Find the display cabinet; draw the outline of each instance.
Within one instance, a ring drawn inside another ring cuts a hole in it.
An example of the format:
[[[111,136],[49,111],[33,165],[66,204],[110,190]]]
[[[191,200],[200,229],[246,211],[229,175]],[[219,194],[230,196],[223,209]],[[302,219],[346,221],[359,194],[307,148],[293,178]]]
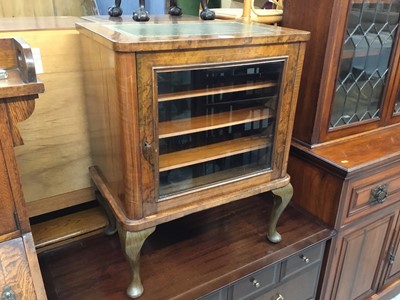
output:
[[[262,25],[220,21],[203,22],[195,18],[172,19],[168,17],[161,17],[142,25],[127,20],[109,20],[96,16],[87,23],[78,24],[84,57],[89,122],[93,155],[95,166],[90,168],[91,177],[102,198],[106,199],[118,221],[120,238],[132,266],[133,280],[128,290],[128,296],[137,297],[142,293],[139,272],[139,251],[145,239],[158,224],[196,212],[267,191],[276,195],[269,223],[268,239],[276,244],[282,238],[276,231],[276,223],[293,194],[289,176],[286,171],[295,106],[305,44],[308,38],[307,32]]]
[[[337,237],[333,239],[328,247],[325,271],[320,288],[320,299],[346,299],[389,298],[400,291],[397,252],[398,247],[399,177],[399,124],[400,55],[399,38],[400,1],[351,0],[341,1],[306,1],[286,0],[283,21],[285,26],[311,31],[312,38],[306,51],[304,72],[299,93],[299,103],[296,113],[292,146],[288,168],[296,194],[292,199],[296,204],[338,231]]]
[[[1,38],[0,43],[0,293],[1,299],[46,299],[46,296],[36,255],[34,244],[27,215],[14,151],[14,147],[24,144],[17,126],[18,123],[28,118],[34,112],[35,100],[44,90],[43,84],[37,79],[31,49],[21,38]]]
[[[293,137],[297,141],[312,146],[391,125],[400,121],[399,112],[399,75],[400,53],[398,27],[399,27],[400,1],[396,0],[385,1],[375,0],[318,1],[320,2],[290,0],[285,3],[284,26],[312,31],[313,37],[306,51],[305,66],[305,75],[302,79]]]

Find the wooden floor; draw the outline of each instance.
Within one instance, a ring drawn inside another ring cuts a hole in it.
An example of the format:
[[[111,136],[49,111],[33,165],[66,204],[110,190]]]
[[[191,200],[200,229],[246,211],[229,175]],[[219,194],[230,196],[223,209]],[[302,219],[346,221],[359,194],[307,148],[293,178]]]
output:
[[[202,212],[158,226],[156,230],[145,243],[142,252],[142,276],[145,292],[140,299],[194,299],[260,268],[282,259],[308,246],[332,235],[331,231],[318,224],[295,209],[290,207],[285,211],[278,225],[278,229],[284,239],[278,244],[272,244],[266,241],[265,236],[271,201],[264,197],[253,197]],[[130,270],[122,252],[117,235],[109,237],[98,235],[38,254],[46,289],[49,299],[82,299],[86,300],[117,299],[128,299],[125,295],[125,290],[130,280]]]

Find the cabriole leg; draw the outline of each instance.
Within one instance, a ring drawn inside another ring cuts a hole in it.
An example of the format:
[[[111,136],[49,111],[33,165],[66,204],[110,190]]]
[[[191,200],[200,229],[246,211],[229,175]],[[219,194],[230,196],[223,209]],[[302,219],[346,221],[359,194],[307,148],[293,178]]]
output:
[[[279,219],[282,213],[290,201],[293,195],[293,188],[290,183],[282,188],[275,189],[271,191],[273,194],[273,207],[270,218],[270,223],[269,223],[267,236],[268,240],[274,243],[277,243],[281,241],[281,236],[276,230],[276,226]]]
[[[153,227],[136,232],[123,230],[119,225],[118,227],[118,231],[122,247],[125,252],[125,255],[130,264],[131,269],[132,273],[132,280],[127,290],[127,295],[132,298],[136,298],[142,295],[143,291],[143,286],[141,282],[140,273],[140,252],[143,244],[146,239],[155,229],[155,227]]]

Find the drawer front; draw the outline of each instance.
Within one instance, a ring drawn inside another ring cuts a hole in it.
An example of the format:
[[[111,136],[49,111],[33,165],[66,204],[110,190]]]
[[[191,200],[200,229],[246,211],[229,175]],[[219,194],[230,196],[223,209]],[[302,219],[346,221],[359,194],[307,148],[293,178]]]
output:
[[[367,177],[349,182],[349,187],[345,203],[345,211],[343,224],[346,224],[389,205],[397,201],[400,197],[400,165],[387,170]]]
[[[320,244],[307,248],[297,254],[292,256],[288,259],[282,263],[281,280],[286,280],[295,275],[301,272],[305,269],[310,267],[312,265],[321,263],[324,251],[324,243],[320,243]]]
[[[245,277],[234,284],[232,288],[233,292],[232,295],[234,300],[243,299],[249,299],[249,297],[253,296],[267,290],[277,283],[279,279],[280,263],[275,264],[275,265],[265,268],[250,275]]]
[[[228,300],[228,288],[226,287],[211,293],[200,298],[198,299],[201,300]]]
[[[295,277],[291,280],[286,282],[271,290],[263,294],[259,294],[256,298],[251,298],[257,300],[308,300],[315,299],[317,286],[320,270],[320,264],[314,264],[313,266],[307,269],[307,271]]]

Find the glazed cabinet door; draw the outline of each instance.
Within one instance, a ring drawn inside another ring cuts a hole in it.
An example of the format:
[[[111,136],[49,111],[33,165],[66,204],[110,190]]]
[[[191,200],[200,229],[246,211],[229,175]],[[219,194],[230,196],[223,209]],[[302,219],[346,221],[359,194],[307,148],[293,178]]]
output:
[[[285,59],[244,63],[224,64],[213,66],[193,66],[183,69],[156,70],[158,118],[159,188],[158,198],[162,199],[176,193],[193,189],[241,176],[272,169],[272,156],[274,145],[276,114],[282,75]]]
[[[337,256],[334,262],[337,266],[335,277],[335,281],[331,298],[339,300],[344,299],[364,299],[377,291],[379,286],[379,277],[386,262],[390,242],[392,238],[398,215],[398,211],[394,211],[382,216],[377,214],[372,221],[368,220],[340,233],[338,239],[336,250]]]
[[[140,74],[138,81],[140,136],[142,147],[142,196],[148,213],[154,212],[158,204],[173,199],[189,199],[184,196],[196,191],[196,199],[206,199],[224,190],[215,188],[229,182],[232,189],[240,190],[250,185],[261,185],[286,176],[286,164],[290,139],[287,135],[289,121],[295,115],[291,105],[293,86],[299,48],[295,45],[288,47],[253,47],[236,51],[220,49],[182,52],[172,61],[173,53],[141,54],[137,56],[137,69]]]
[[[343,41],[336,76],[336,82],[332,91],[332,102],[329,112],[329,130],[335,138],[344,135],[358,131],[363,131],[384,125],[387,118],[391,118],[395,108],[390,98],[393,91],[397,87],[394,81],[395,71],[397,69],[399,52],[397,46],[398,32],[400,13],[400,0],[382,1],[378,0],[360,1],[351,0],[348,7],[347,20],[343,36],[336,36]],[[386,109],[390,109],[390,115],[386,117]],[[338,135],[338,130],[344,131]]]

